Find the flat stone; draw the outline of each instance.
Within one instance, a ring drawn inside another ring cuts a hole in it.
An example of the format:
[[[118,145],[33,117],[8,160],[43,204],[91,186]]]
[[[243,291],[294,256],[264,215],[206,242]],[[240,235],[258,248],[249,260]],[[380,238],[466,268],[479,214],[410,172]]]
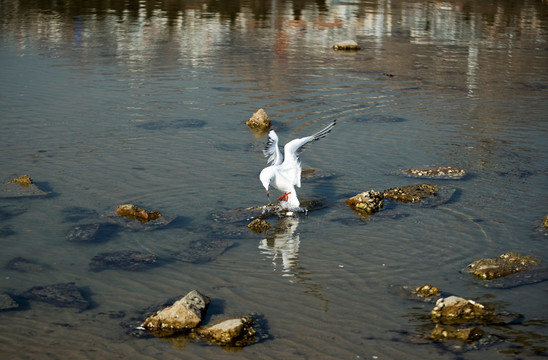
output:
[[[356,41],[352,40],[346,40],[344,41],[338,42],[333,45],[333,49],[338,50],[360,50],[360,48]]]
[[[413,203],[428,197],[435,195],[439,189],[438,185],[422,184],[417,184],[413,185],[410,185],[388,189],[383,192],[384,197],[388,198],[392,200],[399,201],[406,203],[412,202]]]
[[[532,257],[522,255],[513,252],[509,252],[499,256],[498,258],[487,258],[478,260],[468,265],[468,270],[477,278],[483,280],[490,280],[510,275],[516,273],[528,270],[540,264],[540,261]]]
[[[247,316],[239,318],[226,320],[214,325],[203,328],[197,329],[196,333],[208,341],[215,344],[223,346],[238,346],[240,347],[255,342],[255,331],[253,327],[254,323],[253,319],[251,317]]]
[[[466,175],[466,171],[462,169],[456,168],[449,166],[438,166],[436,167],[428,167],[417,169],[406,169],[402,170],[403,174],[407,176],[419,178],[444,179],[462,179]]]

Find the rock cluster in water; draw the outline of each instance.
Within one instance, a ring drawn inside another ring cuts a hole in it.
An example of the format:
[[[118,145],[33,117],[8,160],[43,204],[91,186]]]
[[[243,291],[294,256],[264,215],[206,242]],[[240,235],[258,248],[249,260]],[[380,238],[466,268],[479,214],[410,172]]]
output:
[[[474,262],[468,265],[468,270],[477,278],[484,280],[491,280],[527,270],[540,264],[540,261],[532,257],[512,252],[508,252],[499,256],[498,258],[486,258],[474,261]]]
[[[465,176],[466,174],[465,170],[448,166],[446,167],[440,166],[436,167],[419,169],[407,169],[403,170],[404,174],[415,177],[428,178],[439,178],[441,179],[446,178],[459,179]]]
[[[214,344],[225,346],[242,347],[255,341],[254,321],[250,316],[228,319],[212,325],[202,327],[198,327],[202,322],[206,314],[209,305],[211,301],[209,297],[195,290],[193,290],[176,302],[146,318],[140,326],[153,334],[160,337],[172,337],[177,335],[193,337],[200,337]]]

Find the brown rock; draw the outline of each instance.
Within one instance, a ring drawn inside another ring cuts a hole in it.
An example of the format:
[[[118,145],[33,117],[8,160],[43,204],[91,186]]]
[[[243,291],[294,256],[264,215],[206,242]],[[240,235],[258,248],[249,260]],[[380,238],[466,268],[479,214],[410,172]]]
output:
[[[543,225],[547,231],[548,229],[548,215],[546,215],[543,220]]]
[[[226,320],[214,325],[196,330],[197,334],[212,343],[220,345],[243,346],[251,343],[255,341],[255,331],[253,327],[254,323],[253,318],[246,316],[241,318]]]
[[[256,233],[262,233],[266,231],[271,228],[271,226],[267,221],[260,219],[255,219],[247,225],[249,229]]]
[[[368,214],[372,214],[378,211],[382,208],[383,204],[383,197],[382,193],[371,190],[356,195],[346,200],[346,203],[353,209]]]
[[[515,273],[527,270],[530,268],[540,264],[540,261],[529,256],[520,255],[519,253],[509,252],[499,256],[498,258],[487,258],[478,260],[468,265],[468,270],[476,277],[483,280],[489,280],[506,276]]]
[[[11,179],[10,182],[18,184],[22,186],[29,186],[33,184],[32,180],[30,179],[29,175],[25,174],[18,177]]]
[[[163,215],[157,211],[149,211],[138,207],[132,204],[122,204],[124,205],[119,205],[116,211],[118,215],[126,217],[126,218],[135,219],[143,223],[150,221],[155,220],[161,217]]]
[[[195,328],[202,321],[210,302],[210,298],[194,290],[170,306],[151,315],[143,322],[141,326],[161,336],[167,336],[179,331],[183,331]]]
[[[473,342],[479,340],[483,336],[484,332],[480,328],[476,327],[459,329],[451,326],[436,324],[436,326],[431,333],[431,338],[435,340],[445,340],[452,339],[467,343]]]
[[[261,108],[255,113],[252,116],[246,123],[250,128],[254,129],[258,129],[267,130],[270,128],[271,124],[270,120],[268,116],[265,111]]]
[[[448,297],[439,299],[431,313],[431,315],[434,321],[449,324],[467,323],[471,321],[481,320],[491,315],[485,308],[483,305],[472,300],[469,300],[455,296],[450,296]]]
[[[392,188],[384,191],[384,196],[390,199],[403,202],[415,202],[427,197],[434,195],[439,189],[437,185],[423,184],[417,184],[405,186]]]
[[[418,295],[422,297],[427,297],[436,296],[440,294],[441,290],[438,288],[434,286],[428,285],[430,284],[426,284],[424,285],[416,288],[415,290]]]

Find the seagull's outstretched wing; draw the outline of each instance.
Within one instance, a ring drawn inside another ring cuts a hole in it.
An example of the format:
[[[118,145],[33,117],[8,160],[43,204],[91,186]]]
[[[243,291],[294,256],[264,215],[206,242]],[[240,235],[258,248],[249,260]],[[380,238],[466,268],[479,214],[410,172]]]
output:
[[[311,136],[295,139],[286,144],[284,148],[284,153],[287,161],[292,162],[299,161],[298,156],[305,148],[305,145],[318,140],[326,136],[333,128],[336,124],[336,120],[330,124],[323,129],[312,135]]]
[[[272,165],[280,165],[283,161],[283,156],[280,151],[278,144],[279,142],[278,137],[274,130],[269,131],[269,138],[267,142],[263,151],[264,156],[268,158],[267,164]]]
[[[326,136],[333,128],[336,124],[336,120],[324,128],[311,136],[295,139],[286,144],[284,148],[284,152],[285,158],[282,166],[288,173],[290,169],[293,170],[292,176],[294,183],[297,187],[300,187],[301,171],[302,171],[300,162],[299,155],[304,149],[306,145],[310,143],[318,140]]]

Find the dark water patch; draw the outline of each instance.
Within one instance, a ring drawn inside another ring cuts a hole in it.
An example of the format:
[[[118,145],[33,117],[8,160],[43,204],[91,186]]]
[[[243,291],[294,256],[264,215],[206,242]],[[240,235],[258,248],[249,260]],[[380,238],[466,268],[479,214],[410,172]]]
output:
[[[87,208],[78,206],[70,206],[61,210],[61,214],[64,222],[78,222],[84,220],[90,221],[92,220],[99,219],[99,215],[97,211],[92,209]]]
[[[4,238],[6,237],[15,235],[16,233],[11,227],[10,225],[6,225],[0,228],[0,238]]]
[[[178,119],[180,120],[164,121],[162,120],[143,123],[138,124],[137,127],[142,128],[146,130],[165,130],[188,129],[192,129],[203,128],[207,123],[206,121],[198,119]]]
[[[381,124],[386,123],[400,123],[408,121],[407,119],[401,117],[389,115],[374,115],[370,116],[359,116],[351,118],[350,120],[357,123],[364,122],[377,123]]]
[[[13,217],[20,215],[26,212],[27,210],[26,206],[22,204],[12,203],[7,203],[3,202],[5,203],[0,204],[0,221],[2,221],[10,219]]]

